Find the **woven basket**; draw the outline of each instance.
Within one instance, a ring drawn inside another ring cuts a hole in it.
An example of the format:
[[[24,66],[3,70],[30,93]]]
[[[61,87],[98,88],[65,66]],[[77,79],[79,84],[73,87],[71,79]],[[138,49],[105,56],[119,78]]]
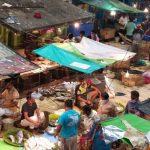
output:
[[[130,60],[126,60],[128,61],[119,61],[116,63],[112,65],[112,69],[129,69],[130,65]]]
[[[128,86],[132,87],[133,86],[140,86],[144,84],[144,79],[141,75],[135,74],[130,74],[128,78],[127,76],[126,78],[125,73],[122,73],[122,84]]]

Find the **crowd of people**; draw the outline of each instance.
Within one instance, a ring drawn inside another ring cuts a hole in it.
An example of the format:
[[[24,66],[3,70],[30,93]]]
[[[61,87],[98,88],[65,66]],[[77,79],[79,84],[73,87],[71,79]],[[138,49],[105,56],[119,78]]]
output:
[[[117,25],[116,30],[116,36],[115,34],[116,38],[119,34],[120,33],[126,37],[128,39],[132,41],[134,42],[132,43],[137,43],[141,42],[144,37],[148,33],[150,26],[150,24],[149,23],[145,29],[145,25],[141,24],[143,23],[140,23],[136,24],[135,21],[135,17],[131,16],[127,15],[129,14],[123,14],[123,13],[119,16],[121,17],[116,20],[117,22],[118,23],[114,23]],[[63,41],[66,42],[80,42],[83,36],[86,36],[85,31],[81,30],[79,34],[79,37],[74,37],[73,33],[69,33],[66,40]],[[98,42],[102,42],[103,41],[99,31],[104,29],[96,30],[98,29],[93,29],[91,32],[87,37],[93,40]],[[124,44],[124,40],[123,42],[121,38],[120,39],[121,44]]]
[[[103,147],[103,150],[111,150],[111,145],[104,142],[103,138],[98,138],[102,136],[102,132],[100,122],[110,119],[117,116],[118,112],[116,104],[109,98],[109,94],[105,90],[101,92],[97,85],[95,85],[91,79],[87,79],[81,78],[79,83],[76,87],[75,94],[76,100],[66,100],[64,105],[65,111],[59,118],[57,127],[55,131],[55,137],[60,135],[61,139],[61,143],[64,145],[60,146],[65,150],[77,150],[78,143],[84,138],[91,134],[91,139],[94,135],[93,148],[94,146],[96,150],[96,146]],[[22,105],[21,118],[17,124],[17,126],[30,130],[36,130],[36,132],[42,133],[47,128],[49,123],[48,118],[48,112],[43,112],[39,109],[33,96],[32,92],[28,92],[26,96],[26,102]],[[11,82],[6,84],[6,87],[0,96],[4,99],[3,107],[0,108],[4,110],[7,109],[10,111],[15,112],[14,106],[17,107],[16,102],[13,106],[13,101],[19,98],[19,92],[15,88]],[[147,119],[143,113],[138,110],[138,106],[140,105],[139,95],[140,96],[138,91],[131,91],[131,98],[128,102],[123,113],[121,114],[126,114],[131,113],[143,118]],[[74,110],[74,106],[77,106],[81,110],[81,114]],[[0,115],[3,116],[7,113],[1,113],[1,110]]]
[[[111,144],[106,144],[102,137],[102,129],[99,122],[110,119],[117,116],[118,112],[116,104],[110,99],[110,94],[108,88],[101,90],[99,86],[94,83],[91,79],[86,79],[83,78],[79,79],[79,83],[76,87],[75,92],[75,100],[66,100],[64,105],[65,111],[59,118],[57,127],[55,131],[55,136],[61,136],[62,149],[67,150],[77,150],[78,145],[85,137],[90,139],[95,138],[92,144],[93,150],[97,150],[97,147],[101,147],[102,150],[111,150]],[[33,96],[32,97],[32,92],[28,92],[26,96],[26,102],[22,105],[21,116],[20,120],[15,124],[21,128],[25,128],[29,130],[35,130],[41,133],[47,128],[48,124],[48,112],[43,112],[39,109]],[[5,88],[0,95],[2,102],[0,109],[0,116],[10,116],[15,114],[18,106],[17,104],[20,97],[19,93],[15,87],[13,86],[12,82],[7,82]],[[141,25],[135,25],[132,18],[129,18],[128,15],[123,14],[118,21],[120,27],[119,32],[126,36],[129,39],[133,40],[133,46],[135,46],[143,39],[144,33]],[[131,91],[131,100],[129,100],[125,108],[124,112],[121,114],[126,114],[131,113],[143,118],[149,119],[143,112],[139,111],[138,107],[141,103],[139,99],[140,95],[138,91]],[[67,38],[62,42],[80,42],[85,35],[85,31],[80,31],[80,36],[75,38],[73,34],[69,33]],[[100,37],[95,30],[92,30],[89,38],[90,38],[98,42],[102,39]],[[74,110],[74,106],[78,107],[81,111],[81,114]],[[137,52],[137,46],[131,51]]]
[[[84,139],[92,133],[95,128],[96,130],[94,133],[93,150],[94,150],[98,149],[96,148],[101,146],[102,150],[111,150],[112,145],[110,144],[106,144],[101,136],[102,136],[102,129],[100,126],[100,122],[103,121],[108,120],[114,117],[118,116],[118,111],[115,103],[111,100],[109,100],[109,94],[106,92],[101,93],[93,83],[88,80],[84,80],[77,86],[76,91],[76,99],[75,103],[81,110],[81,114],[79,115],[74,109],[73,111],[73,106],[74,102],[71,100],[67,100],[65,103],[65,113],[60,117],[56,131],[56,136],[60,131],[60,135],[63,139],[63,146],[65,150],[76,150],[77,148],[77,140],[79,137],[79,144],[81,139],[84,137]],[[139,91],[131,91],[131,100],[129,100],[125,108],[124,112],[122,112],[122,114],[126,114],[131,113],[139,116],[144,118],[144,114],[138,110],[138,106],[140,105],[139,95]],[[96,103],[97,107],[93,107]],[[99,126],[97,129],[97,121]]]
[[[144,35],[146,35],[150,28],[150,19],[148,16],[147,19],[145,21],[138,23],[136,23],[137,21],[135,17],[131,16],[130,16],[127,14],[122,14],[118,20],[119,30],[118,32],[122,33],[124,35],[129,39],[137,42],[141,42],[141,41],[144,37]]]

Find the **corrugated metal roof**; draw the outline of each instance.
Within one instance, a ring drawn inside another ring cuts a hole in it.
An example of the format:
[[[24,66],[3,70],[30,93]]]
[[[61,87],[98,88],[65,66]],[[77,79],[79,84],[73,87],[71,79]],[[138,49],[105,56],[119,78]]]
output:
[[[0,74],[3,75],[9,75],[21,73],[37,69],[39,68],[38,66],[32,63],[19,55],[12,50],[5,46],[4,44],[0,43]]]
[[[31,8],[36,7],[43,7],[44,6],[44,2],[47,0],[0,0],[0,8],[2,8],[7,7],[2,5],[5,3],[6,3],[10,5],[12,5],[11,8],[18,7],[18,8],[21,7],[27,7]]]
[[[59,25],[67,23],[71,23],[80,20],[89,20],[89,19],[94,17],[94,15],[79,8],[69,3],[64,2],[61,0],[46,0],[45,3],[44,8],[17,8],[7,9],[7,14],[10,14],[11,12],[11,16],[14,16],[16,21],[15,23],[9,23],[5,20],[7,19],[2,19],[2,22],[5,23],[12,28],[18,31],[28,31],[30,30],[43,28],[52,26]],[[36,12],[38,11],[41,13],[42,17],[41,19],[38,19],[34,17],[34,13]],[[27,0],[23,0],[21,1],[25,1]],[[0,10],[1,12],[1,8]]]

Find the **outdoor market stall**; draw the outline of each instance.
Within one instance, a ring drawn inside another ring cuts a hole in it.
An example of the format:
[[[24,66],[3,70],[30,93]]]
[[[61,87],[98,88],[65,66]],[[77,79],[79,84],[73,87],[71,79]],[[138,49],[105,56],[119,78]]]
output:
[[[79,0],[83,3],[82,5],[88,6],[89,10],[87,10],[96,14],[95,21],[94,29],[97,30],[98,35],[100,35],[100,36],[104,41],[113,40],[117,34],[119,29],[122,28],[121,24],[119,23],[117,23],[119,19],[120,16],[121,18],[121,14],[126,14],[130,16],[131,17],[133,17],[133,13],[135,18],[136,17],[138,16],[135,14],[143,15],[144,11],[134,7],[130,6],[126,4],[125,5],[125,1],[122,2],[118,0]],[[143,9],[142,7],[141,9]]]
[[[40,77],[42,76],[44,81],[44,78],[48,81],[52,79],[50,74],[49,78],[48,78],[45,76],[49,74],[49,70],[53,70],[60,67],[59,66],[59,65],[48,60],[44,60],[31,62],[31,61],[26,59],[12,50],[6,46],[4,44],[0,43],[0,63],[1,67],[0,72],[1,75],[0,80],[1,88],[3,89],[5,79],[10,79],[12,76],[17,87],[19,87],[20,92],[21,90],[29,88],[29,86],[34,87],[32,86],[39,85],[42,81]],[[46,82],[45,80],[44,82]]]
[[[101,66],[101,68],[103,68],[118,61],[125,61],[132,58],[132,57],[136,54],[131,52],[123,50],[101,43],[95,41],[87,38],[85,37],[83,37],[80,43],[63,43],[65,44],[55,43],[36,50],[34,52],[42,56],[51,60],[54,59],[54,57],[52,58],[51,50],[52,51],[54,51],[53,48],[58,49],[59,49],[59,52],[67,54],[78,57],[79,59],[83,59],[89,61],[89,62],[93,62]],[[59,60],[52,60],[57,62]],[[86,71],[86,68],[82,68],[85,69]],[[45,54],[46,52],[47,54],[47,55]],[[69,61],[71,61],[70,59]],[[67,59],[67,56],[66,57]]]
[[[80,58],[60,48],[55,46],[56,45],[48,45],[44,47],[36,50],[34,50],[34,52],[43,57],[47,58],[56,62],[60,64],[76,70],[86,73],[91,73],[96,70],[103,68],[104,68],[104,65],[99,65],[93,62],[87,61]]]
[[[36,57],[36,55],[32,53],[33,50],[38,48],[46,44],[58,41],[62,41],[66,38],[67,32],[67,28],[70,24],[74,24],[76,22],[85,21],[91,21],[94,15],[90,13],[86,12],[81,9],[76,7],[72,4],[57,0],[52,0],[43,2],[39,0],[39,1],[34,2],[30,0],[24,0],[20,2],[16,1],[6,0],[8,1],[0,1],[0,7],[2,12],[1,15],[1,26],[0,28],[1,42],[12,47],[20,54],[39,66],[42,69],[36,70],[34,72],[29,72],[25,73],[25,77],[28,73],[34,76],[37,72],[37,77],[36,85],[39,84],[39,74],[46,71],[49,73],[49,70],[54,70],[51,72],[57,72],[56,68],[60,71],[59,65],[50,61],[46,60],[42,58]],[[68,11],[73,12],[68,14]],[[24,78],[23,81],[24,83]]]
[[[9,44],[9,45],[17,48],[17,44],[19,46],[24,43],[22,43],[24,39],[25,38],[20,38],[26,34],[27,35],[33,35],[32,39],[34,39],[32,41],[39,41],[37,42],[40,46],[40,44],[49,42],[53,41],[53,38],[58,35],[62,35],[62,32],[66,37],[66,33],[65,31],[67,27],[70,24],[74,24],[75,22],[86,21],[84,22],[89,21],[93,18],[93,14],[86,12],[70,3],[67,3],[62,1],[56,0],[51,0],[42,2],[37,0],[34,4],[31,0],[24,0],[20,2],[22,3],[7,1],[8,6],[10,7],[3,5],[6,1],[1,1],[0,6],[1,9],[2,7],[2,13],[5,9],[7,12],[4,17],[1,17],[2,26],[1,31],[2,39],[1,39],[6,45]],[[11,37],[14,42],[15,43],[8,43],[8,33],[10,36],[12,32],[13,36]],[[70,12],[72,13],[68,13],[68,11]],[[13,39],[17,39],[14,41]],[[2,40],[7,39],[4,41]],[[36,42],[35,43],[32,44],[36,44]],[[19,40],[22,39],[21,41]],[[30,39],[25,39],[28,40]]]

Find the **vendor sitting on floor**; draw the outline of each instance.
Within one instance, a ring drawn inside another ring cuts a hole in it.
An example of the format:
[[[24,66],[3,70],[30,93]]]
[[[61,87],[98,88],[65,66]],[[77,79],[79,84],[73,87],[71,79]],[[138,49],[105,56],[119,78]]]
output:
[[[15,87],[13,85],[11,81],[10,81],[8,82],[7,83],[5,89],[1,94],[0,96],[3,102],[2,101],[0,108],[1,106],[1,112],[0,116],[6,115],[10,116],[14,114],[17,110],[17,101],[14,101],[19,98],[19,93]],[[7,112],[9,113],[4,113]]]
[[[29,92],[26,97],[27,101],[27,102],[23,104],[22,109],[21,124],[21,126],[25,127],[29,127],[31,129],[39,128],[40,126],[46,122],[46,118],[44,112],[40,112],[40,111],[37,107],[37,105],[34,99],[35,98],[32,98],[31,94],[33,93]]]
[[[103,94],[102,92],[101,98],[102,96],[102,100],[97,112],[98,112],[98,114],[102,120],[104,120],[108,119],[112,117],[116,117],[117,115],[117,108],[115,104],[111,101],[110,102],[108,93],[104,92]]]
[[[137,110],[137,108],[140,103],[139,96],[139,92],[137,91],[131,91],[131,100],[129,101],[128,102],[126,106],[125,111],[126,114],[131,113],[135,114],[139,116],[142,114]]]
[[[79,107],[82,107],[86,105],[87,104],[92,105],[93,101],[98,97],[100,97],[101,94],[98,88],[94,85],[90,79],[86,79],[85,81],[82,77],[82,79],[80,79],[80,84],[77,86],[75,91],[76,99],[75,105]]]
[[[19,93],[15,87],[13,85],[11,81],[7,83],[6,86],[5,90],[1,93],[1,98],[5,99],[4,100],[3,107],[11,107],[15,106],[14,100],[18,99],[19,97]]]

